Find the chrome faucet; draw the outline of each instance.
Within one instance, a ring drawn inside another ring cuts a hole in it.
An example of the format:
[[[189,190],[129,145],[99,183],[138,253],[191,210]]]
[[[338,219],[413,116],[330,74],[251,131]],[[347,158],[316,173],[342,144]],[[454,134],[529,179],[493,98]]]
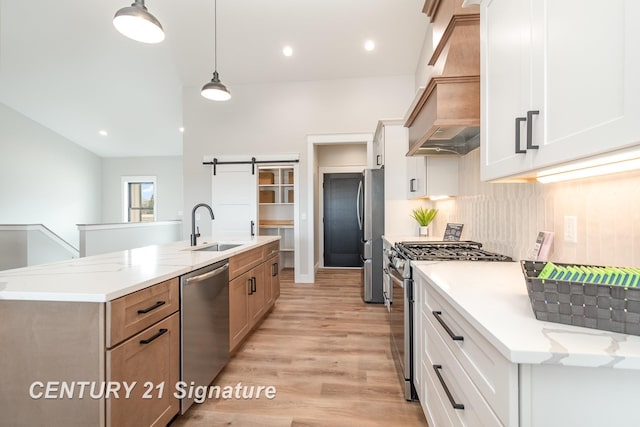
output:
[[[192,214],[191,218],[192,222],[191,227],[191,246],[197,246],[197,237],[200,237],[199,228],[196,233],[195,219],[195,215],[196,211],[199,207],[206,207],[211,215],[211,220],[215,219],[212,209],[210,206],[204,203],[200,203],[194,206],[192,210]]]

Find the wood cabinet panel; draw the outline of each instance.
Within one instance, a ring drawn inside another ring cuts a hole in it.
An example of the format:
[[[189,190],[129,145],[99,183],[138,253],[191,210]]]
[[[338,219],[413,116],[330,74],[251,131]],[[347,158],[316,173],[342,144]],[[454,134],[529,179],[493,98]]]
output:
[[[229,260],[229,278],[233,279],[235,278],[264,261],[264,245],[233,256]]]
[[[251,286],[251,270],[229,282],[229,301],[230,307],[229,311],[230,333],[230,348],[232,352],[247,334],[250,328],[249,321],[249,314],[248,299]]]
[[[141,331],[179,309],[179,282],[177,277],[169,280],[114,300],[107,303],[107,347],[111,347],[131,336]]]
[[[265,314],[269,310],[280,293],[279,282],[279,240],[249,251],[261,256],[259,265],[253,267],[230,281],[229,288],[230,310],[230,351],[234,352],[253,327],[258,324]],[[236,263],[236,269],[241,265],[251,265],[251,263],[242,260]],[[229,260],[231,265],[236,255]],[[272,275],[273,271],[277,271],[276,276]],[[263,260],[268,257],[267,261]]]
[[[107,380],[120,383],[135,384],[129,397],[125,399],[123,389],[118,399],[107,399],[107,425],[120,427],[137,426],[166,425],[179,410],[179,400],[174,397],[173,393],[176,382],[179,381],[180,335],[180,323],[179,312],[174,314],[143,331],[106,353]]]

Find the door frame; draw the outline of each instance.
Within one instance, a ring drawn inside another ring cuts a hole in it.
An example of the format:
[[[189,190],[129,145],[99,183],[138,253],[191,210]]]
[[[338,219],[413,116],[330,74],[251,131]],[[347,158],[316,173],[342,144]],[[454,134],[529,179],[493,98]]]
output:
[[[295,280],[298,283],[313,283],[315,279],[315,272],[319,266],[315,263],[316,242],[315,229],[315,211],[316,207],[315,198],[317,194],[316,189],[318,177],[318,167],[315,150],[315,145],[342,144],[348,144],[359,143],[366,144],[367,148],[367,159],[371,158],[370,153],[372,149],[373,133],[346,133],[344,134],[317,134],[307,135],[307,157],[306,174],[307,180],[306,184],[307,194],[306,212],[300,212],[300,222],[306,222],[306,231],[307,241],[305,242],[307,255],[306,264],[306,274],[302,274],[302,269],[296,269]]]
[[[366,165],[351,165],[349,166],[338,166],[330,167],[332,166],[319,167],[318,172],[319,179],[318,180],[318,207],[317,211],[319,214],[319,219],[318,217],[319,225],[317,247],[318,253],[320,254],[318,262],[318,268],[324,268],[324,218],[324,193],[323,189],[324,175],[331,173],[361,173],[363,169],[367,167]],[[352,269],[357,269],[362,267],[331,267],[329,268]]]

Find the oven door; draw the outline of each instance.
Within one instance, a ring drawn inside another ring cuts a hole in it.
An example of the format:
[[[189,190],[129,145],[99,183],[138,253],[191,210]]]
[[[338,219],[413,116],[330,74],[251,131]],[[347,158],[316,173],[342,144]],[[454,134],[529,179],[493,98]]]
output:
[[[411,294],[413,282],[409,279],[403,279],[399,272],[390,265],[387,268],[391,286],[391,295],[389,307],[389,313],[391,336],[391,348],[396,366],[401,380],[403,384],[403,391],[407,400],[413,400],[415,396],[415,392],[413,392],[412,333],[413,328],[412,315],[413,310]]]

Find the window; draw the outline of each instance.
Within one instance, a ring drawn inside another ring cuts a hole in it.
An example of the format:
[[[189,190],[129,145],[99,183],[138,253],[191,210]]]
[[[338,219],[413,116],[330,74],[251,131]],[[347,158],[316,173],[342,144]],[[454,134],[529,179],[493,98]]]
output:
[[[123,189],[123,218],[124,222],[150,222],[155,221],[156,217],[157,204],[156,195],[156,177],[122,177]]]

